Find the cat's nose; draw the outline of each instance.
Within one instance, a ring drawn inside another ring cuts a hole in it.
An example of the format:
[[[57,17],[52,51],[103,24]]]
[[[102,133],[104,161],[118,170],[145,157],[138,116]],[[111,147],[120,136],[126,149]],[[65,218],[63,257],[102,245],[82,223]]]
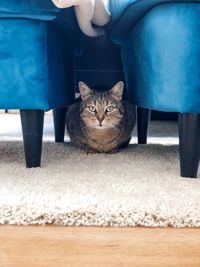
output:
[[[105,116],[97,116],[97,120],[99,121],[99,126],[102,126],[102,123],[105,118]]]
[[[102,127],[102,124],[103,120],[99,120],[99,126]]]

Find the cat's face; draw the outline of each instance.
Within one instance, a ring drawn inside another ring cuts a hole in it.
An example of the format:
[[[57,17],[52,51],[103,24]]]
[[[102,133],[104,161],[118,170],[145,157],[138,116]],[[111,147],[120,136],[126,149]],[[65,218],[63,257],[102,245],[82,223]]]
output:
[[[82,101],[80,115],[83,123],[86,126],[98,129],[106,129],[116,127],[120,122],[122,120],[124,111],[122,102],[122,98],[124,86],[123,82],[117,83],[111,90],[104,92],[99,92],[92,90],[86,85],[82,82],[79,82],[79,88],[80,92]]]

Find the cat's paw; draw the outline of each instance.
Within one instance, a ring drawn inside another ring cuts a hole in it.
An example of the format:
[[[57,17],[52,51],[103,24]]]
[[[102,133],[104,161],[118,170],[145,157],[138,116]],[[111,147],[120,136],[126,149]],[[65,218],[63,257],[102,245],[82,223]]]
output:
[[[101,153],[96,149],[92,148],[88,148],[86,151],[87,156],[89,154],[94,154]]]
[[[118,148],[114,148],[106,152],[106,154],[114,154],[119,152],[119,149]]]

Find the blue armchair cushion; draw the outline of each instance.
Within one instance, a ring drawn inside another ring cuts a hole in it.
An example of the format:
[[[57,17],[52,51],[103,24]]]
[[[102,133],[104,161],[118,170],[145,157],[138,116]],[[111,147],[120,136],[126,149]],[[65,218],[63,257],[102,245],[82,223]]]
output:
[[[83,39],[83,35],[78,25],[73,7],[62,9],[57,8],[52,2],[51,0],[0,0],[0,19],[13,19],[11,18],[18,19],[30,19],[48,21],[53,21],[59,25],[64,28],[65,32],[73,42],[76,54],[79,55],[81,54],[83,46],[82,41]]]
[[[0,17],[7,17],[11,18],[12,17],[16,18],[17,17],[37,19],[46,20],[52,20],[56,18],[57,17],[64,17],[68,22],[69,23],[73,24],[74,23],[74,19],[73,8],[63,9],[59,9],[55,7],[51,0],[1,0],[0,3]]]
[[[126,38],[129,33],[132,29],[142,17],[144,17],[150,10],[159,5],[167,3],[196,3],[200,2],[200,0],[110,0],[109,5],[109,10],[112,16],[112,20],[111,21],[106,28],[109,36],[112,41],[118,44],[122,44]]]
[[[61,9],[56,8],[50,0],[1,0],[0,3],[0,96],[0,109],[42,109],[47,110],[58,107],[63,107],[70,103],[73,93],[74,86],[73,81],[73,57],[75,53],[81,54],[82,48],[82,35],[77,22],[73,8]]]
[[[127,84],[127,93],[130,101],[137,106],[161,111],[191,113],[200,113],[200,44],[199,40],[200,28],[200,3],[166,3],[155,7],[143,17],[139,21],[132,29],[127,36],[121,47],[123,63],[124,67]]]
[[[70,90],[73,90],[73,84],[71,81],[73,67],[72,63],[73,57],[72,45],[59,26],[53,22],[22,19],[0,19],[0,105],[0,109],[41,109],[48,110],[53,108],[66,106],[70,100]]]

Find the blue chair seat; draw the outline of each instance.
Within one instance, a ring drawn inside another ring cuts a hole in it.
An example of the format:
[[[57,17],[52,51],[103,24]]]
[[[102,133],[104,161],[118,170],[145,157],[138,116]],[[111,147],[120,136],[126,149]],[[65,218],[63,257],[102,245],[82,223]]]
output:
[[[45,20],[53,20],[58,17],[62,17],[66,21],[73,26],[74,24],[75,18],[73,13],[73,8],[62,9],[58,9],[52,2],[51,0],[26,0],[28,1],[20,0],[1,0],[0,7],[0,18],[12,18],[10,17],[19,18],[27,18]]]
[[[113,42],[121,45],[125,40],[127,36],[132,29],[137,23],[137,22],[145,16],[150,10],[159,5],[161,5],[167,3],[196,3],[200,2],[200,0],[110,0],[109,5],[109,9],[112,16],[112,18],[111,22],[107,25],[106,29],[111,41],[113,41]]]
[[[120,7],[124,6],[124,2],[129,3],[124,9],[112,25],[111,29],[108,33],[112,41],[120,44],[122,52],[122,57],[130,100],[136,105],[142,107],[161,111],[174,112],[187,112],[200,113],[200,45],[199,41],[200,25],[199,14],[200,16],[200,2],[198,1],[183,3],[164,3],[167,1],[144,0],[132,1],[124,0]],[[133,10],[137,2],[141,9],[147,12],[138,18],[139,13],[139,9]],[[111,5],[114,9],[115,2],[111,0]],[[151,2],[151,9],[146,7]],[[156,1],[161,3],[154,6]]]
[[[0,109],[41,109],[48,110],[52,108],[66,106],[70,98],[66,88],[69,80],[71,80],[65,72],[70,73],[69,66],[73,63],[72,59],[72,55],[79,50],[80,54],[80,46],[79,37],[81,37],[80,30],[77,23],[73,8],[61,9],[56,8],[50,0],[42,0],[38,1],[32,0],[2,0],[0,4],[0,70]]]

